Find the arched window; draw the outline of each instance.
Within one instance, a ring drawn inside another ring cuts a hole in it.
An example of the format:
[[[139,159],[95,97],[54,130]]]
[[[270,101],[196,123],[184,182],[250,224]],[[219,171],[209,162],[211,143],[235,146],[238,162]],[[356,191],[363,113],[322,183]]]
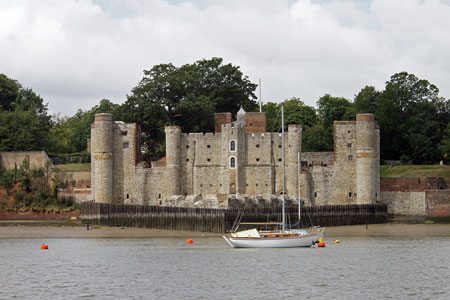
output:
[[[235,157],[231,157],[230,160],[230,168],[232,169],[236,168],[236,159]]]
[[[230,143],[230,152],[235,152],[236,150],[236,145],[234,144],[236,144],[235,140],[231,140]]]

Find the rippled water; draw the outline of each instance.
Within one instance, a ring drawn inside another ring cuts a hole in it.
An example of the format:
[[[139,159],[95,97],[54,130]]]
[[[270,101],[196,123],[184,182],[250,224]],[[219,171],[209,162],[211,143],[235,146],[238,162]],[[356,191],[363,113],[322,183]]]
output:
[[[41,239],[0,239],[0,299],[276,299],[303,299],[307,298],[326,299],[450,299],[450,237],[428,238],[345,238],[341,239],[341,244],[334,244],[326,238],[327,248],[265,249],[232,249],[220,238],[197,238],[192,245],[186,244],[186,239],[162,238],[111,239],[48,239],[49,250],[40,250]]]

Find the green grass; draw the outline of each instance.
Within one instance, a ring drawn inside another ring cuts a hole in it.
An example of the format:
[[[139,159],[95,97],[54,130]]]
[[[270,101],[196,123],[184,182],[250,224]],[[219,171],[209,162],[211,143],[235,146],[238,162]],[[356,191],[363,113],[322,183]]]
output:
[[[398,177],[402,178],[415,177],[444,177],[448,183],[450,180],[450,166],[444,165],[445,166],[437,165],[400,165],[396,166],[380,165],[380,174],[381,178],[385,178]]]
[[[67,164],[63,164],[55,165],[55,167],[63,171],[90,171],[91,169],[91,163],[71,163]]]

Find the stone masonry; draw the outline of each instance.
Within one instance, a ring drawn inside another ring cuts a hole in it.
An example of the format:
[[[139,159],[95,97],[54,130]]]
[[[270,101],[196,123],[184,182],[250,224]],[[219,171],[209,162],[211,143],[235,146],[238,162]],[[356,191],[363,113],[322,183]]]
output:
[[[282,179],[282,138],[281,133],[266,132],[266,118],[264,113],[245,113],[242,109],[237,116],[237,121],[232,122],[230,113],[216,114],[216,133],[182,133],[179,126],[166,126],[166,158],[148,168],[145,162],[140,162],[140,132],[137,125],[114,121],[110,114],[97,114],[91,127],[93,199],[97,202],[133,204],[226,207],[230,199],[239,199],[243,194],[263,202],[277,202],[283,190]],[[360,114],[354,122],[334,122],[334,152],[314,153],[301,153],[302,131],[301,125],[289,125],[285,134],[286,176],[286,194],[291,199],[297,200],[299,191],[299,165],[301,165],[300,180],[300,190],[301,198],[305,203],[318,205],[335,204],[380,203],[379,158],[379,128],[372,114]],[[300,163],[297,153],[301,154]]]

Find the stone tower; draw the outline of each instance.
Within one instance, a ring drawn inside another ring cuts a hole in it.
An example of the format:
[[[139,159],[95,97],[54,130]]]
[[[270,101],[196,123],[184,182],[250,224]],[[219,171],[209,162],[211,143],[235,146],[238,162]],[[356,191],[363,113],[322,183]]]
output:
[[[356,178],[357,200],[357,204],[366,204],[375,203],[377,190],[377,170],[378,166],[376,166],[378,154],[375,148],[377,139],[375,129],[375,122],[373,114],[358,114],[356,118]]]
[[[291,197],[295,197],[298,193],[298,153],[301,152],[302,130],[302,125],[288,125],[288,134],[287,145],[285,145],[287,152],[286,180],[286,184],[287,194]]]
[[[168,179],[167,185],[168,189],[167,191],[168,195],[179,195],[181,192],[181,164],[180,157],[181,135],[181,126],[165,126],[166,142],[166,155],[167,181]]]
[[[94,188],[94,201],[102,203],[112,203],[114,194],[113,190],[113,128],[114,122],[111,114],[104,113],[102,114],[96,114],[94,123],[91,127],[92,146],[92,154],[91,154],[93,169],[91,174]]]

